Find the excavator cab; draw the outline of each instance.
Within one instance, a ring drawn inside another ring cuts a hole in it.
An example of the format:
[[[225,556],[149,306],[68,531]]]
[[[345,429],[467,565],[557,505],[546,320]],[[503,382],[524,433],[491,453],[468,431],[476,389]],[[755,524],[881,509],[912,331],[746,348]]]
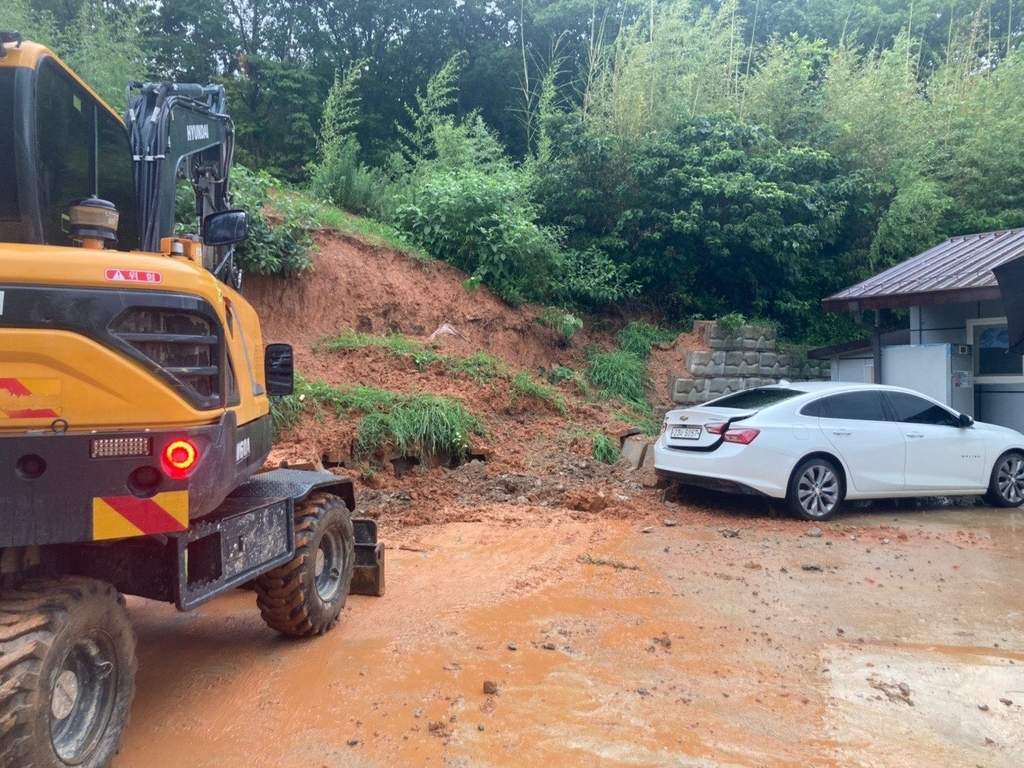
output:
[[[131,152],[127,133],[119,116],[51,54],[39,46],[28,44],[15,47],[0,46],[0,106],[0,186],[0,242],[65,246],[73,245],[70,209],[74,203],[94,197],[111,202],[120,214],[115,239],[107,246],[126,251],[140,248]]]

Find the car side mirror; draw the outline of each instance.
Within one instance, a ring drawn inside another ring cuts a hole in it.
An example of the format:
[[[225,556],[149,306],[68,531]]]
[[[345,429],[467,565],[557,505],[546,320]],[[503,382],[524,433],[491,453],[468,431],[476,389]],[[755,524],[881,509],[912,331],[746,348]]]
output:
[[[293,352],[291,345],[287,344],[278,343],[267,345],[265,352],[265,375],[267,394],[274,396],[283,396],[292,394],[294,390],[294,375]]]
[[[971,427],[974,423],[974,419],[970,416],[966,414],[959,414],[959,428],[967,428]]]
[[[202,230],[202,238],[205,245],[210,246],[219,246],[230,245],[245,240],[248,233],[248,217],[246,211],[237,209],[209,213],[203,221]]]

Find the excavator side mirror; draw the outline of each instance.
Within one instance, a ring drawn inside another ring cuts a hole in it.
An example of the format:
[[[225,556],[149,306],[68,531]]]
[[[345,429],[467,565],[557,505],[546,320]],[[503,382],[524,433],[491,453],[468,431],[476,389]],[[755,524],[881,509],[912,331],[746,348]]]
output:
[[[265,375],[267,394],[274,396],[284,396],[292,394],[294,387],[294,375],[293,352],[291,345],[280,343],[268,344],[265,351]]]
[[[234,209],[209,213],[203,221],[202,232],[203,245],[210,246],[220,246],[233,244],[246,239],[248,232],[248,217],[246,211]]]

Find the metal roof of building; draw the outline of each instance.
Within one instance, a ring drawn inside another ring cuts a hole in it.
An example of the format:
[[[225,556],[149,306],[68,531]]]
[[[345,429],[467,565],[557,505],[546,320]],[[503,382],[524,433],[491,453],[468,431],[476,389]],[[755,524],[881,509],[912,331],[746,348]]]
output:
[[[823,300],[822,305],[827,312],[854,312],[867,309],[907,307],[935,304],[961,303],[1000,299],[999,287],[991,269],[1017,257],[1024,256],[1024,228],[953,237],[921,254]]]

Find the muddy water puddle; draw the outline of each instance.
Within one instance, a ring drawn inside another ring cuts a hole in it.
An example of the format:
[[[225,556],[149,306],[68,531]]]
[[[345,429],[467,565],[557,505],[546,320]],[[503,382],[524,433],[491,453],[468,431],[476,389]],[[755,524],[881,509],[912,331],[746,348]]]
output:
[[[883,620],[904,600],[925,616],[924,605],[952,594],[932,590],[935,550],[916,572],[928,577],[885,596],[896,605],[877,605],[876,586],[851,588],[875,569],[858,547],[831,545],[832,571],[801,572],[808,542],[796,535],[745,532],[735,540],[682,526],[643,533],[625,522],[597,521],[534,528],[471,524],[431,527],[387,553],[389,594],[382,598],[351,597],[339,627],[320,639],[298,642],[278,637],[262,625],[251,592],[237,591],[187,616],[143,600],[129,602],[139,635],[138,695],[117,768],[125,766],[658,765],[885,765],[899,742],[872,729],[897,709],[902,737],[922,744],[921,760],[901,756],[906,765],[936,765],[945,754],[988,765],[1011,765],[1017,754],[1007,742],[1020,722],[1020,706],[992,703],[990,724],[971,696],[1008,683],[1020,668],[1020,628],[1006,634],[1006,653],[985,654],[993,628],[936,608],[932,627],[908,621],[907,630],[894,634]],[[916,706],[890,701],[878,687],[910,685]],[[956,708],[943,709],[941,687],[952,680],[948,668],[960,675]],[[966,553],[948,545],[949,555],[981,568],[991,556],[983,551]],[[968,728],[948,724],[968,704],[974,707]],[[989,745],[975,737],[992,723]],[[836,637],[836,624],[844,624],[850,637]],[[1019,597],[1003,610],[1021,609]],[[974,638],[955,635],[968,626]]]

